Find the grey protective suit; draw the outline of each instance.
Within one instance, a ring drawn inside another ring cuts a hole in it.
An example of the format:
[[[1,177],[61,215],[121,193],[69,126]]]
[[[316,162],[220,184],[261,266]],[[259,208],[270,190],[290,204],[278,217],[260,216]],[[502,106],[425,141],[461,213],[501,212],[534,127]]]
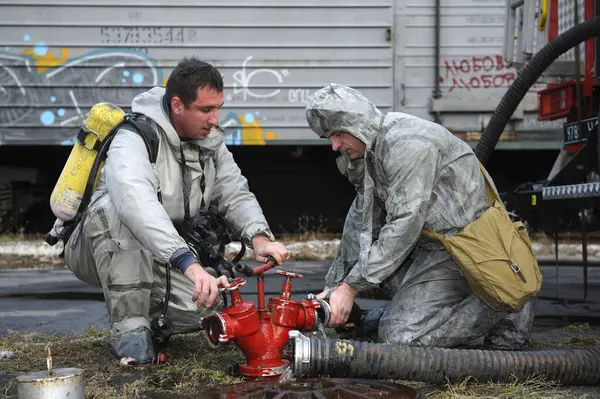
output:
[[[424,226],[442,234],[454,234],[481,215],[488,205],[485,181],[471,148],[440,125],[403,113],[383,114],[357,90],[337,84],[330,84],[311,95],[306,105],[306,116],[311,129],[321,137],[333,132],[349,133],[366,144],[365,157],[351,162],[344,153],[337,158],[338,168],[357,189],[357,195],[346,218],[340,247],[326,277],[327,287],[335,287],[344,282],[358,290],[381,289],[389,294],[390,302],[379,323],[378,335],[381,342],[448,347],[467,345],[483,336],[487,345],[500,348],[514,348],[522,346],[529,339],[534,315],[534,302],[530,300],[520,312],[508,314],[494,311],[473,294],[454,261],[440,243],[428,240],[420,235]]]
[[[160,142],[155,174],[149,160],[148,152],[140,135],[122,128],[113,140],[95,192],[85,217],[74,232],[65,248],[65,261],[70,270],[80,279],[90,284],[102,287],[112,328],[113,348],[119,345],[119,336],[141,328],[149,328],[150,319],[159,314],[161,302],[165,295],[165,267],[177,251],[188,250],[187,246],[172,223],[184,219],[184,178],[187,186],[190,214],[195,216],[203,207],[215,206],[235,230],[242,230],[242,238],[249,247],[252,235],[262,233],[274,239],[258,203],[224,143],[223,131],[216,127],[205,140],[181,141],[170,121],[162,100],[165,92],[163,88],[156,87],[135,97],[132,104],[132,111],[146,114],[158,134]],[[193,285],[180,270],[171,268],[172,281],[171,298],[167,315],[173,320],[176,334],[198,330],[200,319],[213,311],[198,309],[192,301]],[[187,165],[182,176],[181,145]],[[162,204],[158,201],[157,192],[159,183],[162,194]]]

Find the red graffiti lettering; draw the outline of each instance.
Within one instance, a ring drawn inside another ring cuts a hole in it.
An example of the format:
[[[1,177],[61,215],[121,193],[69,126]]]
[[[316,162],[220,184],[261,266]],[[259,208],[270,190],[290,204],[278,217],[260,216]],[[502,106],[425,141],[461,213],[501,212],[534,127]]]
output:
[[[498,55],[496,55],[496,60],[497,70],[501,70],[505,68],[505,64],[504,64],[502,56]]]
[[[481,58],[477,57],[473,57],[472,62],[472,71],[475,72],[479,72],[481,69]]]
[[[471,68],[469,61],[465,59],[464,59],[460,61],[460,66],[459,71],[463,73],[469,73],[470,71],[470,66]]]
[[[445,67],[445,79],[449,79],[450,77],[455,75],[455,71],[448,61],[446,60],[444,61]],[[440,81],[442,82],[445,80],[441,78]]]
[[[515,72],[510,68],[506,67],[500,54],[493,56],[475,56],[466,58],[450,60],[444,60],[444,77],[440,76],[440,82],[449,84],[448,92],[458,89],[467,90],[496,88],[505,87],[511,84],[514,80],[516,76]]]
[[[483,67],[484,71],[489,72],[493,70],[494,68],[494,61],[491,57],[487,56],[483,59]]]

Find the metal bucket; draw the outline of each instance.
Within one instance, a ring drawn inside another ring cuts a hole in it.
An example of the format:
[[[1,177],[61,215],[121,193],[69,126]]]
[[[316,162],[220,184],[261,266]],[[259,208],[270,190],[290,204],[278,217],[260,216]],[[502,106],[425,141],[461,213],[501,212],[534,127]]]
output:
[[[84,385],[83,370],[78,368],[67,368],[53,369],[50,351],[48,347],[47,371],[40,371],[22,375],[17,377],[18,384],[17,389],[19,399],[60,399],[64,398],[75,399],[84,399]]]
[[[46,371],[35,372],[17,377],[18,383],[18,399],[57,399],[61,398],[78,399],[84,399],[84,387],[83,370],[76,368],[64,368],[53,370],[52,376]]]

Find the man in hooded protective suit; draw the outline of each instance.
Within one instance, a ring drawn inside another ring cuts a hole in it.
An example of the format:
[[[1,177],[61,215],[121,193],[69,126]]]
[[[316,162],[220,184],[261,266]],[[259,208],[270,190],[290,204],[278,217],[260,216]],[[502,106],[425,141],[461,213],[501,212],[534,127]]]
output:
[[[496,312],[472,292],[457,265],[441,244],[422,237],[422,228],[428,228],[441,234],[455,234],[482,214],[488,208],[488,197],[484,178],[475,155],[469,145],[438,124],[400,112],[382,113],[358,91],[346,86],[332,83],[311,95],[307,102],[306,116],[311,129],[318,135],[331,141],[332,149],[341,153],[336,161],[340,172],[347,177],[358,192],[347,215],[340,246],[327,274],[324,290],[320,297],[329,296],[332,309],[330,327],[341,326],[346,322],[357,293],[377,288],[390,296],[388,307],[379,311],[378,339],[382,342],[426,346],[453,347],[471,344],[483,336],[485,346],[504,349],[515,349],[524,345],[530,336],[534,315],[534,300],[529,301],[518,313]]]

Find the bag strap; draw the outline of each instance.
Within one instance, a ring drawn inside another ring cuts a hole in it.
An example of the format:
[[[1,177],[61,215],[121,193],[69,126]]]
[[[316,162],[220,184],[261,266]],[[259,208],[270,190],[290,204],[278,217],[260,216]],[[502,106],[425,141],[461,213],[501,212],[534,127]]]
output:
[[[488,202],[491,207],[493,205],[495,201],[497,201],[502,205],[503,205],[502,201],[494,189],[490,180],[482,164],[478,160],[478,164],[481,171],[484,177],[486,187],[488,194]]]
[[[497,201],[503,206],[503,203],[494,189],[490,180],[482,164],[478,161],[479,168],[482,173],[484,177],[486,188],[488,195],[488,202],[489,206],[493,206],[494,202]],[[442,235],[427,228],[423,228],[422,233],[425,237],[434,240],[438,240],[443,243],[446,238]]]

